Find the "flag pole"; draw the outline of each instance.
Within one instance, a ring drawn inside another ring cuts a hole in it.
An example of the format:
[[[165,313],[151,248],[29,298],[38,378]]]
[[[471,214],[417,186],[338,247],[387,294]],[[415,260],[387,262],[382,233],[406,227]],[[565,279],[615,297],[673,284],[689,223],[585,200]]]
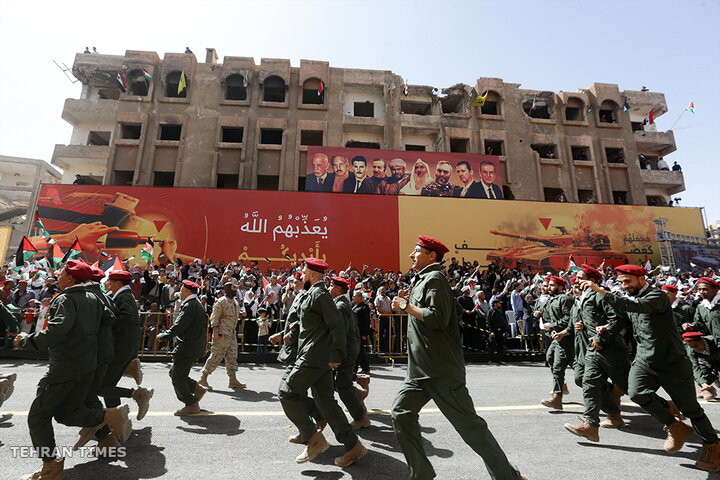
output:
[[[688,109],[686,109],[682,111],[682,112],[678,117],[675,122],[674,122],[670,128],[671,131],[677,123],[687,110]]]

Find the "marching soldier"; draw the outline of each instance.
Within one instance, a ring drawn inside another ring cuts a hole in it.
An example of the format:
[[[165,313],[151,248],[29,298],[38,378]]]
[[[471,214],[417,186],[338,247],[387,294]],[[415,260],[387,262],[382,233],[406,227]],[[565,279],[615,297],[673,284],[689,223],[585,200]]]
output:
[[[44,462],[41,470],[22,479],[62,479],[64,458],[57,458],[52,422],[53,418],[65,425],[91,427],[104,423],[113,430],[121,442],[126,441],[131,432],[131,423],[128,417],[129,408],[126,404],[115,408],[90,408],[85,405],[86,397],[92,384],[98,360],[98,335],[104,306],[96,296],[86,291],[82,284],[90,278],[90,267],[82,262],[69,260],[60,274],[57,285],[62,292],[53,299],[49,308],[47,329],[29,334],[20,333],[15,340],[15,345],[26,349],[41,350],[48,347],[50,364],[47,374],[39,381],[37,397],[31,405],[28,417],[28,424],[33,445],[38,451],[38,455]]]
[[[236,377],[238,366],[237,359],[238,355],[237,324],[239,317],[239,306],[235,298],[234,283],[228,282],[223,285],[224,295],[214,303],[210,320],[212,328],[212,338],[211,353],[204,366],[201,377],[197,382],[207,389],[212,390],[206,379],[219,365],[224,358],[229,381],[228,388],[245,388],[246,384],[240,382]]]
[[[303,463],[311,460],[329,448],[329,444],[312,419],[307,404],[307,390],[312,389],[313,398],[319,410],[332,429],[337,439],[344,444],[346,451],[344,455],[335,459],[335,466],[346,467],[365,456],[367,452],[348,422],[344,413],[335,400],[332,384],[332,369],[340,365],[345,351],[346,335],[340,315],[323,283],[323,274],[328,268],[327,263],[315,258],[307,258],[302,280],[311,284],[297,308],[297,314],[300,321],[299,330],[297,358],[291,371],[280,384],[279,395],[283,409],[288,418],[297,426],[302,440],[306,445],[305,450],[296,458],[296,462]]]
[[[688,354],[693,366],[693,372],[696,383],[701,387],[698,398],[704,398],[707,400],[714,398],[717,394],[713,383],[718,381],[718,372],[720,369],[720,350],[717,345],[713,340],[704,338],[703,332],[694,332],[690,331],[682,334],[682,338],[686,343]]]
[[[559,410],[563,409],[562,399],[565,382],[565,374],[567,367],[573,359],[573,346],[572,339],[568,337],[567,332],[563,333],[571,323],[570,314],[574,301],[572,297],[564,293],[564,289],[567,283],[564,279],[556,276],[547,277],[548,285],[548,293],[551,297],[533,314],[537,318],[542,317],[544,331],[548,333],[552,339],[546,353],[546,360],[551,369],[553,377],[553,389],[550,399],[541,401],[542,405],[552,409]]]
[[[667,284],[661,286],[661,288],[668,296],[670,300],[673,313],[678,329],[681,334],[684,332],[683,325],[686,324],[692,324],[695,310],[692,306],[682,300],[678,294],[678,286]]]
[[[582,292],[579,301],[579,334],[584,334],[588,340],[582,368],[582,384],[585,409],[583,423],[577,426],[564,424],[567,431],[595,442],[599,441],[598,427],[611,428],[620,428],[625,425],[618,406],[612,395],[613,386],[606,381],[610,378],[615,386],[622,392],[626,392],[630,365],[627,348],[620,334],[624,324],[622,320],[607,303],[603,301],[603,296],[586,286],[601,281],[602,275],[597,269],[583,263],[576,276],[580,281],[579,285]],[[601,409],[610,415],[601,423],[599,417]]]
[[[15,335],[18,331],[18,327],[16,318],[8,309],[2,300],[0,300],[0,323],[4,324],[6,329],[6,335]],[[14,390],[14,383],[16,379],[16,373],[10,374],[0,374],[0,407],[11,396]]]
[[[360,400],[353,385],[354,366],[360,347],[360,336],[357,318],[346,295],[350,285],[346,279],[339,277],[332,277],[332,282],[330,293],[343,321],[346,334],[346,349],[341,363],[335,371],[334,380],[335,389],[354,420],[350,423],[354,430],[369,427],[371,423],[366,410]]]
[[[175,416],[180,416],[196,414],[201,412],[199,402],[208,390],[189,376],[192,366],[203,354],[206,346],[207,316],[204,309],[197,296],[199,285],[189,280],[183,280],[180,292],[181,305],[180,312],[173,325],[170,329],[158,335],[158,341],[163,342],[175,338],[175,346],[173,353],[173,363],[169,373],[177,398],[186,405],[174,413]]]
[[[720,471],[720,443],[714,428],[695,397],[691,365],[677,330],[668,296],[656,288],[652,288],[645,278],[646,270],[636,265],[623,265],[615,268],[623,288],[628,293],[627,297],[612,295],[594,283],[585,281],[583,286],[603,295],[603,302],[607,302],[617,313],[625,315],[632,321],[634,336],[637,342],[637,353],[630,370],[628,393],[631,400],[639,405],[664,425],[668,435],[664,445],[666,451],[673,453],[681,449],[686,438],[695,431],[703,440],[703,452],[696,464],[697,468],[707,471]],[[676,406],[692,423],[693,429],[674,416],[667,402],[655,393],[661,387],[668,393]]]
[[[407,337],[408,359],[407,375],[395,399],[391,412],[394,430],[409,467],[411,479],[430,479],[435,477],[435,472],[424,451],[417,414],[432,399],[441,411],[470,447],[482,457],[492,479],[525,479],[509,461],[489,429],[485,420],[478,416],[465,384],[465,366],[459,328],[459,309],[447,280],[441,271],[441,261],[448,248],[436,239],[421,235],[410,257],[417,276],[408,300],[398,295],[392,301],[393,310],[406,312],[408,316],[408,332]]]

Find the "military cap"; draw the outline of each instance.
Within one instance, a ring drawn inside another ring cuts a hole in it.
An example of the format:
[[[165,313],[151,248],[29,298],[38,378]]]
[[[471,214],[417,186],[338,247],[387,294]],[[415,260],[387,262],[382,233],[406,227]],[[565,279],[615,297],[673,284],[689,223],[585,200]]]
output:
[[[18,286],[20,284],[28,284],[28,280],[24,279],[20,279],[18,282]]]
[[[567,285],[567,282],[562,278],[558,276],[552,275],[546,278],[549,283],[551,281],[563,287]]]
[[[306,267],[310,269],[319,273],[323,273],[330,267],[327,263],[317,258],[310,257],[305,259],[305,263]]]
[[[696,332],[692,331],[694,332],[684,332],[682,335],[683,340],[688,341],[693,341],[700,340],[704,337],[702,332]]]
[[[439,255],[443,255],[449,251],[449,250],[443,243],[436,239],[428,236],[423,235],[419,235],[419,240],[416,244],[431,251],[438,253]]]
[[[581,264],[580,268],[581,268],[583,272],[585,272],[588,276],[596,281],[600,281],[602,278],[602,274],[598,270],[591,266],[586,264]]]
[[[713,279],[706,277],[701,277],[695,284],[704,283],[711,287],[716,289],[720,288],[720,283],[719,283]]]
[[[350,286],[349,281],[341,277],[334,276],[331,278],[333,283],[334,284],[344,288],[348,290]]]
[[[638,276],[643,276],[647,275],[647,271],[642,267],[637,265],[627,264],[626,265],[622,265],[615,267],[615,272],[619,274],[624,274]]]
[[[101,269],[97,267],[91,266],[90,267],[91,273],[89,279],[93,281],[99,282],[103,279],[105,278],[105,272]]]
[[[128,281],[132,279],[132,275],[130,272],[123,270],[111,270],[108,275],[108,278],[112,280],[123,280]]]
[[[90,266],[83,262],[76,260],[68,260],[65,266],[65,270],[74,278],[79,281],[83,281],[84,282],[90,279],[91,275],[91,271]]]
[[[183,280],[182,282],[183,286],[196,293],[200,286],[196,283],[189,280]]]
[[[676,286],[669,284],[665,284],[660,287],[663,291],[664,290],[671,292],[676,293],[678,292],[678,288]]]

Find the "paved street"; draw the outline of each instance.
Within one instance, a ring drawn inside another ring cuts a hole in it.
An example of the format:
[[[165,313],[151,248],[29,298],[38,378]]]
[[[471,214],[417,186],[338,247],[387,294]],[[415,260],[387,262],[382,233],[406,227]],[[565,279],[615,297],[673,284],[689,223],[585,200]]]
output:
[[[200,406],[212,412],[202,416],[178,418],[171,414],[180,406],[173,393],[168,375],[169,363],[146,363],[144,385],[156,388],[149,415],[141,422],[134,421],[134,433],[126,444],[127,457],[110,462],[76,455],[66,460],[66,479],[232,479],[236,478],[269,479],[407,479],[406,467],[392,430],[388,411],[405,370],[404,366],[374,368],[368,407],[371,411],[372,427],[359,433],[370,452],[366,458],[344,470],[333,465],[333,458],[342,454],[342,448],[328,429],[325,434],[333,447],[314,461],[303,465],[296,464],[293,459],[303,448],[287,442],[287,437],[297,432],[284,415],[275,393],[282,370],[278,364],[263,368],[241,365],[238,377],[248,385],[248,389],[234,392],[226,388],[227,378],[222,367],[209,378],[216,390],[203,399]],[[692,464],[699,457],[700,439],[695,435],[678,454],[670,455],[662,449],[664,434],[660,425],[624,397],[624,412],[628,427],[620,431],[602,430],[599,445],[581,441],[563,430],[563,422],[576,422],[581,410],[581,391],[571,384],[564,412],[550,413],[538,404],[551,388],[550,371],[538,363],[522,363],[503,366],[468,365],[468,386],[480,415],[485,418],[509,457],[529,479],[695,479],[720,478],[694,469]],[[3,479],[14,479],[39,467],[39,459],[13,458],[11,447],[28,446],[27,411],[34,396],[35,385],[46,369],[46,362],[2,360],[0,372],[18,372],[15,394],[0,409],[0,462]],[[431,402],[421,416],[425,447],[440,479],[485,479],[489,477],[479,456],[466,446]],[[71,446],[76,440],[78,428],[56,426],[56,437],[60,446]],[[704,407],[715,425],[720,425],[720,404],[704,403]],[[194,379],[199,376],[200,366],[195,366]],[[127,377],[122,384],[131,387],[132,381]]]

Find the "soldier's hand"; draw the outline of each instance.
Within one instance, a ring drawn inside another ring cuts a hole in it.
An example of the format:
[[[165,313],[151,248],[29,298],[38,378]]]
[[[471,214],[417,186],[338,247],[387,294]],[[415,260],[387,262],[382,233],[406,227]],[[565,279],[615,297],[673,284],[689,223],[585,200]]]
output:
[[[708,391],[713,389],[713,385],[711,384],[703,383],[699,391],[701,392]]]
[[[553,332],[552,337],[554,339],[559,341],[560,340],[569,334],[567,331],[564,330],[560,332]]]
[[[292,340],[290,334],[286,334],[283,338],[284,341],[286,345],[292,345]]]
[[[603,347],[601,346],[596,342],[594,337],[591,337],[591,346],[597,351],[599,351],[603,349]]]
[[[544,328],[546,332],[547,331],[549,332],[551,329],[551,324],[549,323],[544,323],[543,328]]]
[[[540,318],[541,314],[541,312],[539,311],[535,311],[534,310],[533,315],[536,318]]]
[[[220,337],[217,331],[215,329],[212,334],[212,342],[215,343],[219,342],[219,339]]]
[[[19,348],[21,340],[29,334],[22,332],[20,333],[18,333],[13,342],[14,347],[15,347]]]
[[[583,331],[584,327],[584,325],[582,321],[581,321],[574,323],[575,330],[581,332],[579,331]]]
[[[268,338],[268,341],[274,345],[276,345],[280,342],[282,335],[282,333],[275,333]]]
[[[691,323],[685,322],[687,323],[683,323],[682,326],[683,330],[687,331],[692,330],[693,326]]]
[[[607,325],[602,325],[595,328],[598,335],[602,335],[607,329]]]
[[[401,310],[399,306],[399,304],[400,302],[405,300],[405,299],[399,296],[393,297],[391,307],[393,311],[397,311]]]

